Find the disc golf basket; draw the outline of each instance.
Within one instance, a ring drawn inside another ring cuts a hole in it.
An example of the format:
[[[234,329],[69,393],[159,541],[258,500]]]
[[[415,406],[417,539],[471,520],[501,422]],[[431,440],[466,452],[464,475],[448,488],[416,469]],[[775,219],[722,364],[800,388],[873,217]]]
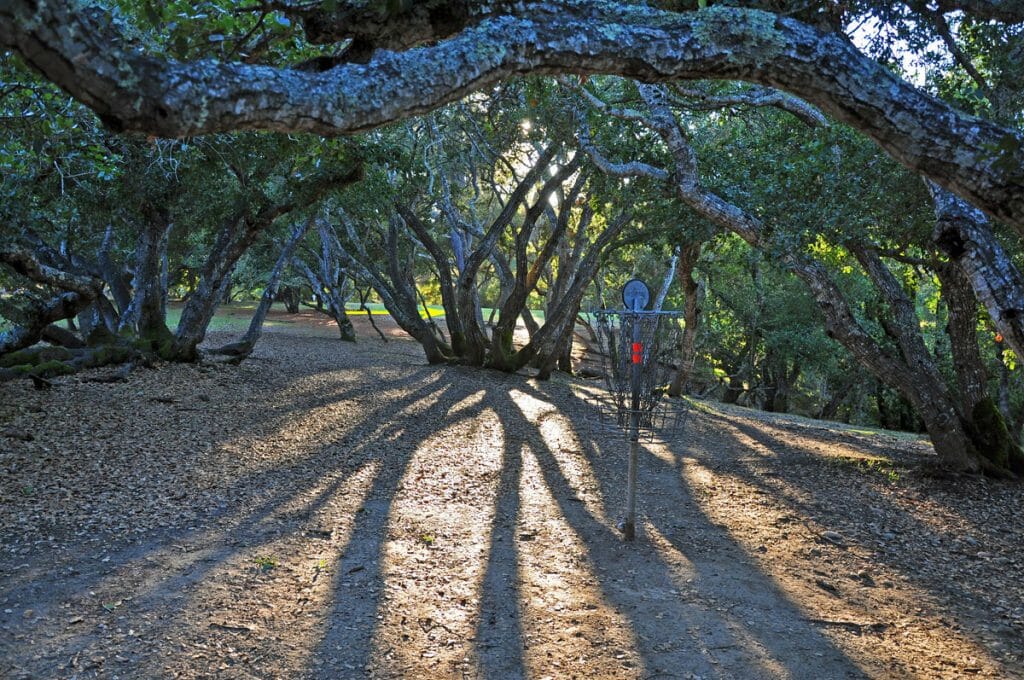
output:
[[[593,399],[592,422],[595,430],[610,433],[623,433],[629,442],[626,515],[622,528],[625,538],[631,540],[635,535],[636,486],[639,440],[668,439],[682,431],[687,410],[685,401],[665,398],[678,356],[681,311],[644,310],[650,300],[650,291],[642,281],[635,279],[626,284],[623,290],[624,310],[596,310],[593,314],[600,353],[603,359],[607,396]]]
[[[608,395],[592,398],[592,429],[612,434],[629,434],[635,415],[640,439],[648,441],[670,439],[682,431],[687,410],[686,403],[665,398],[678,358],[679,312],[607,310],[599,310],[592,313],[604,370],[604,380]],[[634,378],[638,383],[634,391]],[[633,363],[638,354],[639,362]]]

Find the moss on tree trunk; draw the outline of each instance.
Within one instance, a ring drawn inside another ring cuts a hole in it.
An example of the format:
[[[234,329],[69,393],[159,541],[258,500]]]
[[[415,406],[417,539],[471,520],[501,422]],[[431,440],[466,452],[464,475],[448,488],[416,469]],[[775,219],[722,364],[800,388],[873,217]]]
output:
[[[1009,470],[1017,474],[1024,474],[1024,452],[1013,440],[995,401],[990,396],[986,396],[973,407],[969,431],[971,438],[979,454],[999,468]]]

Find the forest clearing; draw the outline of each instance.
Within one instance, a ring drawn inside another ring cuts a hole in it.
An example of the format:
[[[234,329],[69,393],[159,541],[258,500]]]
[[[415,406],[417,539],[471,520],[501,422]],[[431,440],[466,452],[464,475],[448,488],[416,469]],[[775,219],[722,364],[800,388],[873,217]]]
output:
[[[453,677],[707,678],[1010,677],[1024,672],[1024,560],[1017,512],[1024,493],[1016,483],[940,473],[926,439],[696,401],[683,435],[664,444],[645,444],[641,461],[640,537],[624,543],[615,527],[624,495],[623,441],[588,433],[585,393],[592,382],[577,378],[543,382],[491,371],[425,366],[416,343],[396,336],[383,346],[363,319],[356,319],[359,343],[342,343],[309,312],[268,331],[251,361],[239,367],[179,365],[136,371],[125,383],[103,384],[72,378],[48,391],[34,391],[28,383],[6,384],[0,415],[0,644],[0,675],[11,678],[166,677],[270,678]]]
[[[0,0],[0,679],[543,679],[1024,678],[1024,37],[1021,0],[278,0]]]

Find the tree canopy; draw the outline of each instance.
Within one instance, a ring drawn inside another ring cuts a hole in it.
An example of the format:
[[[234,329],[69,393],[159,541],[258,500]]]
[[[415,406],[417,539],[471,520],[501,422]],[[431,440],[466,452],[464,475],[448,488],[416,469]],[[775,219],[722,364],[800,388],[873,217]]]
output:
[[[237,49],[223,57],[175,59],[145,36],[133,38],[131,27],[77,2],[19,0],[0,6],[0,42],[85,104],[114,129],[172,137],[246,129],[352,134],[433,109],[515,74],[614,74],[651,82],[703,79],[746,80],[787,90],[870,137],[898,161],[966,199],[993,216],[1024,228],[1024,135],[1015,127],[965,113],[903,80],[890,69],[861,52],[841,32],[829,32],[789,16],[787,3],[752,3],[755,7],[710,6],[691,11],[661,9],[658,4],[579,0],[479,3],[435,0],[427,3],[331,2],[310,7],[281,3],[260,4],[254,11],[276,10],[287,20],[300,19],[310,44],[333,44],[335,51],[297,63],[280,63],[280,59],[238,58]],[[949,3],[969,17],[1020,23],[1016,3]],[[829,3],[812,4],[810,19],[826,13]],[[208,40],[223,42],[225,34],[209,33]],[[161,24],[162,14],[154,9],[151,24]],[[772,13],[755,5],[777,5]]]

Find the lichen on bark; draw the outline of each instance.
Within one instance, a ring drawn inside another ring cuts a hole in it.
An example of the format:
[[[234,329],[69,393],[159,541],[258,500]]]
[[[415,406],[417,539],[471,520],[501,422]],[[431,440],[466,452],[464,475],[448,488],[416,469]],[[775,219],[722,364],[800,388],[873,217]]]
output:
[[[314,132],[327,135],[352,134],[425,112],[518,73],[614,73],[651,82],[687,79],[739,79],[782,88],[868,135],[896,159],[996,217],[1024,230],[1024,133],[961,112],[897,77],[842,38],[787,17],[753,10],[719,8],[675,13],[614,1],[553,0],[510,4],[504,12],[489,14],[429,46],[398,52],[377,49],[365,63],[342,63],[323,73],[301,72],[290,68],[209,61],[182,63],[133,51],[127,36],[81,4],[12,0],[0,5],[0,46],[18,52],[28,63],[96,111],[105,121],[119,129],[176,137],[244,129]],[[998,162],[978,153],[978,149],[1002,149]],[[121,78],[121,60],[130,62],[132,78]]]

